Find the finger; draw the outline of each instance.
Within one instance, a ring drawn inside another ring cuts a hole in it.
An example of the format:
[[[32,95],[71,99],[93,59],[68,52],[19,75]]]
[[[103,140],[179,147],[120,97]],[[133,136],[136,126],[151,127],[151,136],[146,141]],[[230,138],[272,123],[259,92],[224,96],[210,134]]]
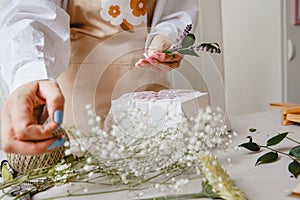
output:
[[[54,122],[50,122],[43,125],[34,123],[33,120],[26,120],[29,119],[30,115],[22,114],[23,113],[27,111],[25,110],[24,112],[22,108],[19,109],[20,113],[20,116],[16,117],[10,119],[10,121],[16,122],[16,120],[18,120],[15,126],[13,126],[14,137],[19,140],[28,141],[32,140],[39,141],[48,139],[52,138],[55,131],[59,126],[58,124]],[[4,121],[3,119],[3,123],[7,123]],[[10,117],[5,117],[8,118]]]
[[[1,131],[2,137],[1,136],[2,148],[3,150],[8,153],[15,153],[29,155],[29,154],[34,155],[38,155],[44,153],[48,151],[48,146],[58,139],[57,137],[52,137],[51,139],[38,142],[28,141],[22,141],[17,139],[12,128],[12,124],[10,118],[7,116],[2,116],[2,120],[3,124],[1,127]]]
[[[141,59],[137,62],[136,66],[140,67],[144,69],[149,69],[157,72],[161,72],[162,70],[158,67],[156,65],[152,65],[147,59]]]
[[[151,56],[147,58],[147,61],[153,65],[156,65],[163,70],[167,70],[168,71],[172,69],[177,68],[180,66],[181,61],[183,57],[180,57],[180,55],[175,55],[178,57],[173,59],[175,60],[169,59],[165,57],[167,59],[157,59],[153,57],[157,57],[155,56]],[[166,55],[170,57],[172,55]],[[163,66],[167,66],[167,68],[166,68]],[[177,58],[182,58],[180,59]],[[155,55],[157,55],[156,53]]]
[[[151,70],[157,72],[159,72],[166,71],[161,69],[162,68],[157,67],[157,65],[153,65],[149,63],[150,64],[146,64],[142,66],[142,68]]]
[[[6,114],[5,109],[3,109],[1,115],[1,140],[2,148],[5,150],[9,150],[11,149],[7,147],[10,146],[9,139],[14,137],[12,125],[10,121],[10,119],[8,115]]]
[[[39,96],[45,99],[46,101],[48,113],[52,121],[57,122],[55,123],[61,124],[63,119],[62,120],[62,116],[64,108],[64,98],[62,93],[57,83],[53,81],[43,81],[39,82]],[[58,115],[55,114],[58,113]]]
[[[53,149],[49,150],[49,148],[48,147],[53,143],[59,139],[56,137],[50,139],[41,141],[22,141],[14,139],[7,140],[7,143],[9,143],[9,147],[8,145],[4,145],[3,150],[7,153],[13,153],[25,155],[38,155],[52,151]]]
[[[44,153],[49,152],[48,148],[51,144],[57,140],[57,138],[53,138],[51,139],[37,142],[35,141],[29,141],[31,142],[26,141],[12,140],[10,142],[12,146],[13,144],[13,148],[11,148],[11,151],[5,151],[8,153],[15,153],[25,155],[39,155]]]
[[[44,105],[40,116],[40,124],[44,124],[45,123],[49,116],[48,112],[47,107],[48,106]]]
[[[44,110],[45,106],[46,105],[39,105],[34,107],[33,115],[35,120],[36,120],[36,124],[43,124],[44,120],[44,118],[42,118],[42,115],[45,109]]]
[[[161,71],[170,71],[178,67],[170,67],[169,65],[163,64],[156,64],[155,67],[159,69]]]
[[[147,58],[147,59],[151,65],[161,71],[170,71],[174,69],[179,67],[180,65],[180,61],[170,62],[161,62],[155,59],[149,58]]]
[[[27,93],[24,95],[21,93],[20,95],[14,95],[9,99],[10,103],[5,105],[6,113],[9,114],[3,115],[10,119],[7,119],[7,121],[10,120],[13,122],[11,125],[15,135],[19,140],[43,140],[48,139],[53,137],[52,135],[58,126],[56,123],[48,123],[45,125],[41,125],[37,123],[37,118],[34,114],[34,104],[36,92],[35,88],[30,86],[20,89],[25,89],[32,90],[32,93]],[[15,94],[18,94],[19,91],[15,91]]]
[[[173,52],[175,53],[172,55],[171,55],[164,53],[160,52],[157,52],[153,53],[153,54],[149,56],[149,58],[158,60],[160,62],[178,62],[182,60],[183,59],[183,55],[177,52]]]
[[[146,59],[140,59],[135,63],[135,67],[140,67],[146,64],[150,64],[149,63]]]

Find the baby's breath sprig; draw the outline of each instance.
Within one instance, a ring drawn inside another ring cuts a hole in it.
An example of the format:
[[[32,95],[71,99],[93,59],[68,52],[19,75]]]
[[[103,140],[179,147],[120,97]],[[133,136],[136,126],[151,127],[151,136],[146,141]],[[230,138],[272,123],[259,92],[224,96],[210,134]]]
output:
[[[196,38],[194,34],[189,32],[192,30],[192,24],[188,24],[182,33],[176,40],[176,44],[171,47],[171,48],[164,51],[164,53],[174,56],[175,54],[173,53],[178,52],[184,55],[188,55],[195,56],[199,57],[199,55],[195,52],[202,51],[206,51],[210,53],[216,53],[220,54],[221,50],[219,44],[215,42],[205,43],[197,43],[196,45]]]
[[[209,198],[213,199],[236,200],[247,200],[246,196],[240,189],[235,186],[234,182],[227,173],[222,167],[216,156],[212,154],[208,154],[201,157],[199,157],[200,169],[202,173],[203,178],[202,183],[202,189],[199,193],[185,194],[171,195],[167,195],[159,197],[144,199],[143,200],[162,200],[183,199],[190,199]]]
[[[238,188],[228,187],[229,176],[225,174],[220,165],[214,165],[218,162],[215,157],[204,158],[210,153],[227,148],[237,133],[227,132],[222,110],[209,107],[202,109],[193,117],[188,117],[182,114],[175,114],[173,109],[176,102],[176,93],[170,91],[163,100],[160,95],[150,99],[142,98],[148,104],[160,105],[156,101],[168,102],[162,110],[167,118],[166,123],[170,126],[164,126],[157,129],[150,127],[145,127],[144,118],[146,122],[149,114],[139,107],[141,95],[133,95],[128,101],[128,108],[121,112],[117,112],[118,118],[111,127],[106,130],[102,128],[101,119],[90,104],[85,107],[88,117],[87,123],[89,127],[88,134],[74,128],[68,130],[68,136],[76,139],[64,143],[67,149],[65,153],[66,157],[57,165],[41,169],[34,169],[25,174],[4,182],[0,184],[0,189],[7,191],[5,195],[10,195],[14,191],[22,190],[14,198],[19,198],[25,195],[31,196],[52,187],[70,183],[79,183],[85,185],[72,193],[70,189],[67,194],[63,194],[60,198],[93,194],[101,194],[109,192],[118,192],[128,190],[134,194],[136,199],[145,198],[148,191],[155,191],[158,196],[167,192],[179,193],[185,185],[189,183],[191,178],[203,177],[202,191],[192,198],[213,197],[223,198],[219,192],[223,180],[227,182],[222,185],[227,188],[225,192],[234,192]],[[110,191],[104,191],[99,187],[99,191],[89,191],[89,186],[104,186],[112,186]],[[148,128],[153,130],[152,134],[143,135]],[[172,123],[173,119],[177,123]],[[122,103],[122,107],[126,106]]]

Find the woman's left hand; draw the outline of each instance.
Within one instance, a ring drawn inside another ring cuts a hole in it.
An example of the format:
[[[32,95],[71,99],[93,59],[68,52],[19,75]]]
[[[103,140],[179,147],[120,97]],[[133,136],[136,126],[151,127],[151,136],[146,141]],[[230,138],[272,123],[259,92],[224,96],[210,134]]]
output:
[[[147,58],[143,58],[138,61],[135,66],[137,67],[150,68],[157,71],[169,71],[171,70],[179,67],[182,59],[183,59],[183,55],[177,52],[176,52],[172,55],[167,54],[162,52],[167,49],[171,47],[171,42],[167,37],[160,35],[156,35],[158,36],[155,36],[150,45]]]

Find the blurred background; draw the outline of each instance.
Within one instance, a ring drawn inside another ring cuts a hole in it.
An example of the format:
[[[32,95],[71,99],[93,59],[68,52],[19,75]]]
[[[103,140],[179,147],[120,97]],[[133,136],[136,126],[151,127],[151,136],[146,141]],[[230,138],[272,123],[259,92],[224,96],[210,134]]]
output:
[[[300,25],[295,24],[295,16],[299,7],[298,0],[200,0],[200,12],[198,28],[202,41],[218,41],[221,45],[224,52],[220,55],[212,56],[220,70],[224,78],[226,103],[226,111],[232,116],[264,111],[269,110],[269,102],[283,102],[300,103],[300,29]]]

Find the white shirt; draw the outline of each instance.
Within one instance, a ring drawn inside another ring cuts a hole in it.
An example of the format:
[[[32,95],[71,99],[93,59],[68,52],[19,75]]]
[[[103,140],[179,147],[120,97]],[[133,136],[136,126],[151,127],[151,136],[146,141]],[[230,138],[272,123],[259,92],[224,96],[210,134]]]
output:
[[[56,79],[65,69],[68,66],[70,54],[70,42],[69,17],[65,10],[67,6],[67,1],[61,0],[6,0],[3,5],[0,11],[0,68],[3,78],[9,89],[10,93],[20,86],[31,81],[46,79]],[[161,34],[169,37],[170,39],[175,40],[178,35],[178,31],[182,31],[188,24],[196,24],[198,13],[198,4],[197,0],[157,0],[156,7],[153,16],[152,23],[152,27],[146,43],[147,48],[155,34]]]

